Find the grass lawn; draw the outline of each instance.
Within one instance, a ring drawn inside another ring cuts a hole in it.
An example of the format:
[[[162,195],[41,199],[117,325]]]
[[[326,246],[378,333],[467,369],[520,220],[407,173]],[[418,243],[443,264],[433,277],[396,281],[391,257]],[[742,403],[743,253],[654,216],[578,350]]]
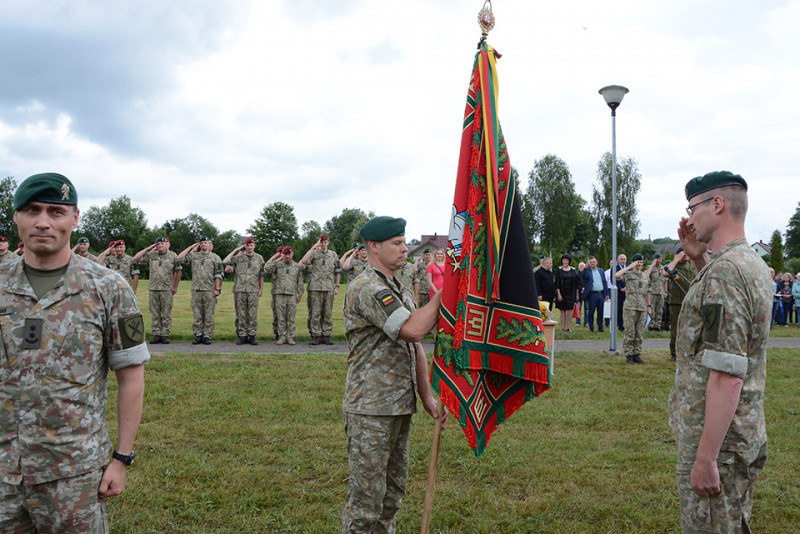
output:
[[[145,413],[136,443],[137,459],[128,476],[126,493],[108,503],[113,533],[337,533],[348,477],[341,412],[346,366],[344,355],[220,355],[172,353],[154,356],[146,368]],[[497,430],[482,458],[474,458],[456,421],[451,417],[442,439],[432,533],[560,533],[607,532],[664,533],[679,532],[679,512],[674,480],[674,453],[666,406],[674,371],[666,351],[645,351],[643,366],[624,365],[622,357],[588,352],[559,352],[553,389],[530,402]],[[795,533],[800,522],[800,427],[797,423],[800,410],[800,349],[770,349],[766,405],[771,454],[755,491],[753,530],[760,533]],[[414,423],[408,493],[399,516],[399,533],[419,532],[433,425],[427,414],[417,414]],[[109,414],[115,414],[116,381],[109,380]],[[114,436],[116,417],[109,418]]]

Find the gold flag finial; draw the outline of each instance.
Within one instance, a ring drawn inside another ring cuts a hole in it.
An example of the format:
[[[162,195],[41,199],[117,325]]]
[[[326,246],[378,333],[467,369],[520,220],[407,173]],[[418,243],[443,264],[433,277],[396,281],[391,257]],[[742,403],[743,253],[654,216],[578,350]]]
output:
[[[486,44],[486,40],[488,36],[488,32],[494,28],[496,20],[492,11],[491,0],[485,0],[483,7],[478,14],[478,22],[482,31],[481,38],[478,44],[478,49],[480,49]]]

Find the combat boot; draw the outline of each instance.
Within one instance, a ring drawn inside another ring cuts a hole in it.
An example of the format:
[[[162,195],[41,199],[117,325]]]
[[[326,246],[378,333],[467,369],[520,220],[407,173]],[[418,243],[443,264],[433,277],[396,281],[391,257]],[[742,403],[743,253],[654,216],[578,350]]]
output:
[[[205,336],[203,337],[202,338],[202,343],[206,345],[210,345],[211,344],[211,340],[210,337]]]
[[[331,336],[324,336],[322,340],[322,343],[326,345],[333,345],[333,343],[330,337]]]
[[[633,364],[634,363],[633,356],[627,355],[626,353],[626,363],[631,364]]]
[[[280,338],[277,342],[276,340],[276,345],[282,345],[286,343],[286,340],[284,338]]]
[[[632,359],[633,359],[633,363],[642,364],[646,363],[640,358],[640,355],[636,354],[638,355],[634,355]]]
[[[163,344],[169,344],[170,342],[169,337],[167,336],[161,336],[160,342]]]
[[[317,345],[321,344],[321,337],[315,336],[313,336],[310,342],[310,345]]]
[[[200,335],[196,335],[194,340],[192,342],[193,345],[196,345],[202,343],[202,336]]]
[[[247,336],[239,336],[237,341],[236,344],[237,345],[242,345],[248,341],[248,340]]]
[[[296,343],[294,339],[293,338],[289,338],[287,341],[287,344],[290,345],[296,345]]]
[[[248,340],[250,345],[257,345],[259,344],[256,340],[254,335],[250,335],[252,336],[249,336],[249,340]]]
[[[156,344],[161,343],[161,336],[157,335],[154,335],[152,339],[150,341],[151,344]]]

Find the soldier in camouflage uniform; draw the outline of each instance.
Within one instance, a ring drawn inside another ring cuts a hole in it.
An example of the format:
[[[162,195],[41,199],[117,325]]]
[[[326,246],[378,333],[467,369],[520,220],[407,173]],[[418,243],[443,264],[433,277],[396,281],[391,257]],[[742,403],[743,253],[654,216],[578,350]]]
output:
[[[141,417],[144,382],[142,364],[150,358],[144,339],[144,324],[133,293],[119,275],[71,253],[68,240],[78,221],[77,194],[71,182],[62,175],[51,173],[31,176],[15,192],[13,207],[20,237],[26,244],[23,260],[0,266],[0,400],[0,533],[108,533],[105,500],[124,491],[127,467],[133,460],[133,445]],[[107,370],[115,370],[119,386],[117,396],[118,447],[113,450],[106,423]]]
[[[278,339],[276,344],[281,345],[285,344],[294,345],[296,306],[300,302],[304,289],[302,274],[303,268],[300,264],[293,261],[293,249],[289,245],[282,249],[281,254],[276,254],[268,260],[264,269],[265,273],[271,276],[278,322]]]
[[[158,237],[153,244],[135,254],[133,259],[140,264],[149,264],[149,306],[151,318],[153,336],[151,343],[159,343],[170,344],[169,337],[171,329],[171,313],[173,302],[173,295],[177,292],[182,268],[175,253],[168,250],[169,244],[165,237]]]
[[[14,252],[9,250],[9,244],[8,239],[4,236],[0,236],[0,266],[6,263],[14,260],[20,257]]]
[[[377,216],[360,228],[369,254],[370,266],[347,287],[344,308],[344,323],[349,345],[348,370],[343,409],[350,471],[348,495],[342,518],[342,533],[396,532],[395,516],[405,493],[408,469],[411,417],[416,411],[416,389],[426,411],[434,418],[438,417],[437,402],[431,391],[426,356],[419,341],[435,326],[442,294],[437,294],[425,308],[416,311],[411,292],[397,283],[394,272],[406,263],[405,220]],[[443,410],[443,424],[448,416]]]
[[[668,297],[668,301],[670,317],[670,352],[672,361],[676,361],[676,341],[678,320],[682,304],[686,293],[692,280],[696,277],[697,271],[690,259],[683,251],[683,249],[679,247],[675,257],[662,271],[662,275],[670,279]],[[664,269],[669,268],[671,272],[678,272],[678,277],[672,276]]]
[[[178,262],[191,263],[192,273],[191,296],[191,305],[193,313],[193,331],[195,338],[192,343],[209,345],[213,336],[215,323],[214,316],[217,297],[221,294],[223,271],[222,261],[217,254],[211,252],[211,243],[208,237],[202,236],[199,241],[183,250],[177,257]]]
[[[367,253],[364,244],[354,244],[354,247],[345,253],[340,259],[341,268],[347,275],[348,280],[347,281],[348,284],[364,271],[368,264]]]
[[[326,344],[331,346],[333,300],[338,291],[341,275],[341,269],[336,252],[328,249],[329,241],[327,235],[323,234],[299,262],[307,270],[308,276],[307,295],[309,310],[309,322],[312,345]]]
[[[73,247],[72,251],[76,254],[82,257],[91,261],[96,262],[98,257],[90,253],[89,254],[89,249],[90,243],[87,237],[82,237],[78,239],[77,244]]]
[[[695,178],[686,185],[689,218],[681,218],[678,233],[683,249],[700,271],[689,289],[680,312],[677,341],[677,367],[669,404],[670,423],[675,434],[677,451],[677,483],[684,532],[747,533],[752,509],[753,485],[766,461],[767,451],[764,405],[766,374],[766,347],[769,334],[772,288],[767,265],[747,243],[744,232],[747,203],[747,184],[741,176],[722,171]]]
[[[415,264],[416,268],[414,279],[414,285],[418,307],[421,308],[428,304],[430,297],[429,285],[427,279],[427,268],[432,259],[432,252],[426,248],[421,258],[418,259]]]
[[[665,282],[662,275],[661,255],[656,253],[652,262],[646,271],[649,282],[650,301],[652,305],[652,312],[650,330],[657,331],[661,331],[661,324],[665,294]]]
[[[129,284],[135,293],[138,287],[138,281],[140,272],[137,264],[132,257],[126,254],[126,245],[123,239],[110,242],[109,248],[98,256],[97,263],[120,273]]]
[[[649,278],[643,271],[643,259],[641,254],[635,254],[631,259],[631,263],[615,273],[615,278],[623,282],[626,287],[626,298],[623,305],[624,335],[623,345],[627,363],[637,363],[641,364],[645,363],[641,358],[643,332],[645,327],[647,313],[651,311],[649,287]]]
[[[234,272],[234,285],[233,289],[236,318],[237,345],[247,344],[256,345],[258,303],[263,293],[264,275],[264,260],[262,256],[255,252],[255,241],[251,238],[247,238],[243,246],[233,250],[223,261],[226,273]]]

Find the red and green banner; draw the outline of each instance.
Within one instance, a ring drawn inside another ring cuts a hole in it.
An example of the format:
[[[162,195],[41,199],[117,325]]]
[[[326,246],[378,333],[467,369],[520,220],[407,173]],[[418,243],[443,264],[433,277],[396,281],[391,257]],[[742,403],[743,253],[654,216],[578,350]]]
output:
[[[442,302],[431,375],[432,387],[463,428],[470,446],[478,457],[483,453],[494,430],[526,402],[552,386],[541,316],[515,178],[512,174],[505,142],[497,115],[497,95],[496,54],[492,47],[484,46],[476,55],[468,92],[449,235]]]

